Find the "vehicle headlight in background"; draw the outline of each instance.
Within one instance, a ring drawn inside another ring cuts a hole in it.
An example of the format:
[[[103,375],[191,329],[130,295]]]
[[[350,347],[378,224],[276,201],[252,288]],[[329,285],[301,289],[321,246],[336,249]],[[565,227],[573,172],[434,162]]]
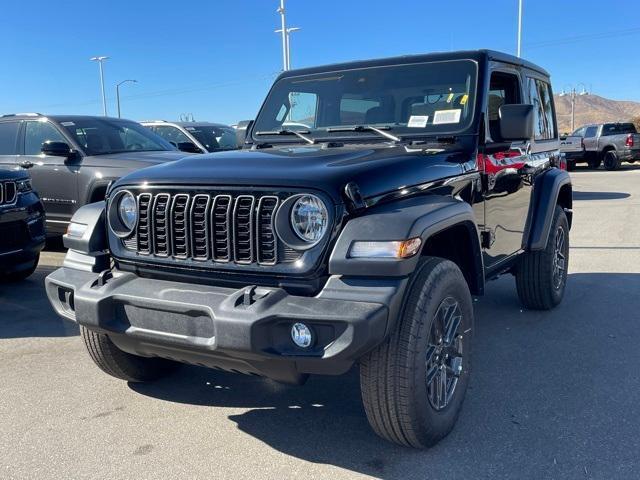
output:
[[[321,199],[314,195],[302,195],[296,201],[291,209],[291,223],[293,230],[298,237],[308,243],[314,244],[321,240],[326,232],[328,226],[329,220],[328,212],[324,203]]]
[[[409,258],[415,255],[419,251],[422,241],[419,237],[414,238],[402,241],[357,241],[352,244],[349,253],[349,257],[354,258],[391,258],[400,259]]]
[[[111,196],[109,203],[107,215],[110,228],[116,235],[122,238],[129,237],[135,230],[138,218],[137,201],[135,196],[130,192],[126,190],[120,190]]]
[[[26,180],[21,180],[16,182],[16,189],[18,193],[27,193],[31,191],[32,191],[32,187],[31,180],[29,179],[24,179]]]

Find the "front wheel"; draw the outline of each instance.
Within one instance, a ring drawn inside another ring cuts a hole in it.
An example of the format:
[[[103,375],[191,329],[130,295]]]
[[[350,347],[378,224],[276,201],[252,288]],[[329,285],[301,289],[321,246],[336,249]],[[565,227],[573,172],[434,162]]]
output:
[[[526,308],[537,310],[548,310],[558,305],[563,298],[566,285],[569,259],[569,229],[568,222],[565,212],[560,206],[556,206],[547,244],[544,250],[527,252],[523,254],[516,272],[516,283],[518,295],[521,302]]]
[[[420,265],[406,298],[403,311],[388,339],[360,361],[361,392],[366,415],[374,431],[381,437],[397,444],[419,448],[432,446],[447,435],[452,429],[457,419],[464,399],[470,376],[473,317],[472,301],[468,286],[460,269],[452,261],[428,256]]]

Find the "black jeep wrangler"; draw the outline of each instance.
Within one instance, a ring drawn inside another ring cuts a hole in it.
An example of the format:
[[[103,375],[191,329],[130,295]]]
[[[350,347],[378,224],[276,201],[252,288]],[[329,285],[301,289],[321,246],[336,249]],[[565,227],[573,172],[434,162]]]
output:
[[[0,282],[15,281],[23,280],[31,275],[37,267],[40,253],[45,244],[45,216],[43,206],[37,194],[33,191],[28,173],[0,168]]]
[[[134,172],[112,185],[106,201],[85,206],[76,213],[64,242],[70,248],[63,267],[47,277],[47,293],[57,313],[78,322],[90,356],[104,372],[129,381],[154,380],[180,362],[263,376],[287,383],[302,383],[309,374],[343,374],[358,362],[365,411],[374,431],[390,441],[415,447],[431,446],[453,429],[469,382],[474,322],[472,295],[482,295],[486,281],[508,272],[514,275],[520,300],[529,309],[551,309],[562,300],[567,276],[572,200],[571,180],[560,164],[558,133],[548,72],[529,62],[490,50],[412,56],[350,63],[285,72],[275,82],[254,123],[247,127],[243,150],[202,156]]]

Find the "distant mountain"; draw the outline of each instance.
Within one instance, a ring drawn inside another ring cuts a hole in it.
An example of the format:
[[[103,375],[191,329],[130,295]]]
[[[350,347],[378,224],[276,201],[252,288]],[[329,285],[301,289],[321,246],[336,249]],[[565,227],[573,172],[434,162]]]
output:
[[[575,129],[587,123],[596,123],[616,121],[627,121],[634,117],[640,117],[640,103],[631,101],[620,101],[608,99],[594,94],[588,95],[577,95],[575,103]],[[561,133],[570,132],[571,126],[571,106],[570,95],[563,96],[555,95],[555,101],[559,130]]]

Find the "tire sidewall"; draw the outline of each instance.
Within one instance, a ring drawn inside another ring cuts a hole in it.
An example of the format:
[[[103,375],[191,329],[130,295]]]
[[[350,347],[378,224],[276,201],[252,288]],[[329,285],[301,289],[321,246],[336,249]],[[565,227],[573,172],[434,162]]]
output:
[[[553,229],[549,239],[547,248],[549,256],[550,262],[553,262],[553,258],[555,254],[555,249],[556,241],[560,228],[564,229],[565,241],[564,245],[565,265],[565,269],[563,275],[563,280],[560,288],[556,290],[553,280],[553,269],[551,264],[550,273],[550,282],[552,299],[554,305],[558,305],[561,301],[564,295],[566,288],[568,274],[569,258],[569,234],[568,221],[565,213],[560,207],[556,207],[557,209],[553,224]]]

